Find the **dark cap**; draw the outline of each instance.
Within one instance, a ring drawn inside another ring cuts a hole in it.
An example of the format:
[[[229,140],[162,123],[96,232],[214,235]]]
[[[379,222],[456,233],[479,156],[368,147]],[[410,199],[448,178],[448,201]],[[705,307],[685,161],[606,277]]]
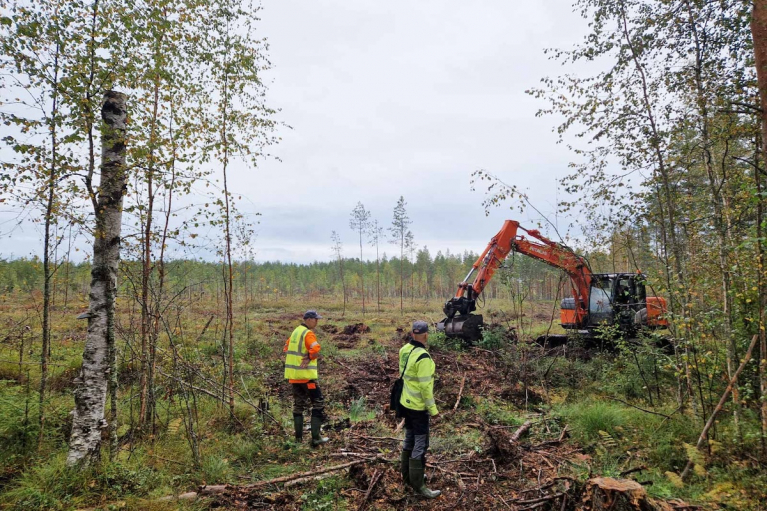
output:
[[[310,310],[306,311],[303,317],[303,319],[322,319],[322,316],[318,314],[316,310]]]
[[[424,321],[419,320],[414,322],[412,328],[412,333],[417,334],[423,334],[428,332],[428,323]]]

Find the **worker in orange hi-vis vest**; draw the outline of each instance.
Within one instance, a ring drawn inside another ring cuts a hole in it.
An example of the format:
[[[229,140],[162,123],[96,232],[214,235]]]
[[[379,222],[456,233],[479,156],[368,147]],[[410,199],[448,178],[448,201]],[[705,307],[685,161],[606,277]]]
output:
[[[303,435],[303,428],[304,412],[309,408],[308,404],[311,403],[311,444],[316,447],[329,441],[328,437],[320,437],[321,425],[325,418],[324,409],[324,400],[319,386],[317,382],[318,378],[317,361],[321,358],[320,351],[320,346],[313,330],[322,317],[314,310],[307,310],[303,317],[304,322],[295,329],[285,343],[284,351],[286,355],[285,364],[285,377],[291,385],[294,400],[293,411],[295,434],[296,441],[301,442]]]

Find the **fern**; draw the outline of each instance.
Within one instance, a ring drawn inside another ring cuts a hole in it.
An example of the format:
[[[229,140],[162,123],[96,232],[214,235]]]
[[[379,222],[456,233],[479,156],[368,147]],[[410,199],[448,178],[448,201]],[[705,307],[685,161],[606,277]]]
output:
[[[618,447],[617,441],[607,432],[599,429],[598,433],[600,437],[600,441],[602,445],[608,449],[613,449]]]
[[[674,472],[668,471],[665,474],[669,481],[672,485],[678,488],[680,488],[684,487],[684,483],[680,476]]]
[[[686,452],[687,457],[693,464],[693,469],[696,475],[703,477],[707,476],[707,471],[705,467],[705,458],[703,454],[694,446],[683,442],[683,446]]]
[[[181,426],[182,422],[182,418],[178,418],[173,420],[168,423],[167,430],[168,434],[173,435],[177,434]]]

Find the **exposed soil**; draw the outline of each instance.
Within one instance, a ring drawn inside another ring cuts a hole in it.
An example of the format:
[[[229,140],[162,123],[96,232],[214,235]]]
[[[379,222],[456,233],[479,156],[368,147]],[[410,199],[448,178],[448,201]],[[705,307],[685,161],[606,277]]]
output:
[[[363,323],[358,323],[354,324],[345,326],[343,330],[343,334],[348,335],[369,333],[371,330],[371,328]]]

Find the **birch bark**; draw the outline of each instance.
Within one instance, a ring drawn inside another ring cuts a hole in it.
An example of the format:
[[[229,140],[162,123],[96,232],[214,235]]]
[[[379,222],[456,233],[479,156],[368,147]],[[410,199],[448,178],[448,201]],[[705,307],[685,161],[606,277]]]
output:
[[[767,151],[767,3],[763,0],[756,0],[753,5],[751,28],[761,110],[762,145],[763,151]],[[760,408],[762,425],[762,444],[767,443],[767,394],[767,338],[764,331],[764,318],[760,316],[760,362],[759,362],[761,402]],[[764,269],[760,261],[758,270],[763,276]]]
[[[88,328],[81,372],[75,392],[75,407],[67,461],[67,465],[87,464],[99,457],[103,430],[107,425],[105,410],[107,391],[109,380],[114,386],[114,315],[115,295],[120,248],[121,223],[123,198],[126,189],[125,154],[126,124],[126,95],[107,90],[102,107],[102,152],[101,175],[95,213],[94,250],[89,310],[87,314]]]

